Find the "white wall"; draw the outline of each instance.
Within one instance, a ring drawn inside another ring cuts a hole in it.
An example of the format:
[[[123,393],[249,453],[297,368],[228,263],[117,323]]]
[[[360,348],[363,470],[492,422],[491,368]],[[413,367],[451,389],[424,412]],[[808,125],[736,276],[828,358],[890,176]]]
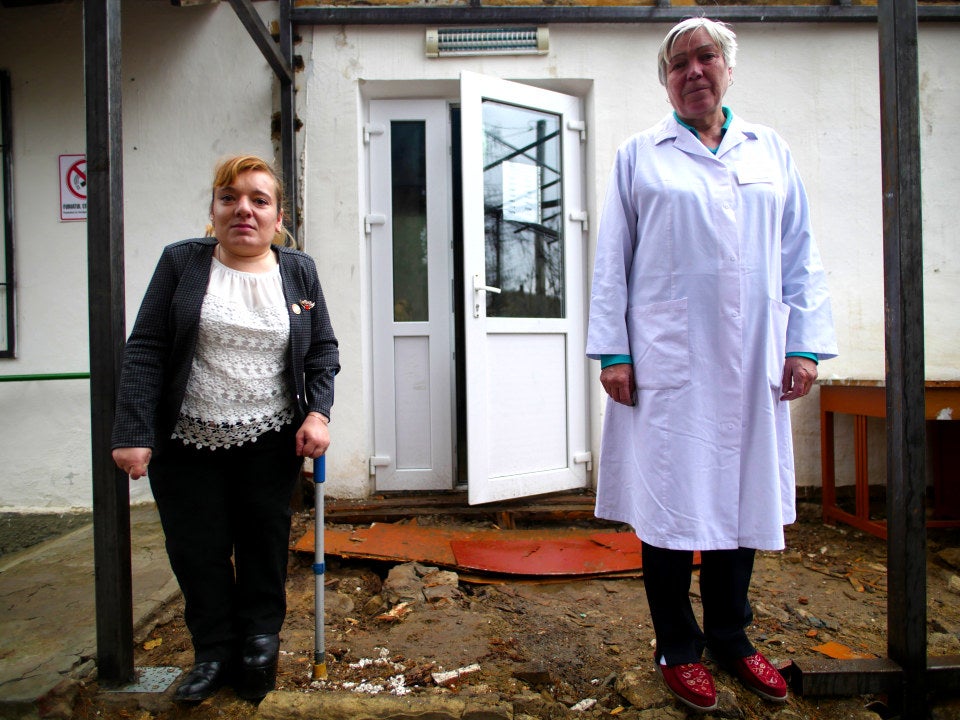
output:
[[[272,158],[270,131],[274,84],[271,71],[228,4],[187,8],[175,8],[166,0],[132,0],[122,4],[122,73],[124,152],[124,212],[129,330],[162,246],[175,240],[203,234],[214,163],[225,154],[250,151]],[[10,71],[12,88],[14,223],[17,283],[17,359],[0,361],[0,375],[89,372],[86,243],[86,222],[59,223],[58,155],[85,153],[82,35],[82,2],[0,10],[0,68]],[[89,395],[87,381],[0,383],[0,509],[51,511],[91,506]],[[131,484],[133,499],[150,497],[146,482]],[[258,11],[275,11],[275,3],[258,3]]]
[[[305,112],[310,132],[306,181],[310,207],[306,225],[308,250],[322,243],[332,271],[325,282],[343,351],[330,466],[337,468],[329,488],[336,494],[365,495],[369,490],[366,461],[372,447],[370,393],[368,258],[361,217],[367,212],[361,129],[369,96],[447,97],[461,69],[547,86],[583,96],[588,119],[587,163],[588,206],[596,219],[616,146],[631,133],[651,125],[671,109],[656,76],[655,57],[667,25],[560,25],[551,26],[548,56],[426,59],[423,27],[338,26],[313,28],[313,56],[307,63]],[[822,378],[884,378],[882,231],[878,40],[875,25],[813,24],[743,24],[737,27],[741,48],[739,65],[725,103],[745,118],[773,126],[790,142],[811,198],[815,229],[830,280],[841,356],[821,364]],[[960,321],[954,297],[959,269],[947,253],[955,245],[949,208],[960,171],[951,159],[960,90],[949,78],[960,56],[956,27],[921,25],[921,108],[923,116],[924,200],[928,378],[960,379],[960,350],[955,341]],[[816,393],[793,406],[799,484],[820,483],[819,415]],[[838,420],[838,481],[852,483],[849,429]],[[598,383],[593,387],[591,413],[594,448],[598,447],[603,397]]]
[[[589,128],[586,147],[587,205],[595,221],[616,146],[628,135],[653,123],[670,110],[656,77],[655,54],[667,25],[560,24],[551,27],[551,51],[544,57],[425,59],[422,27],[300,27],[306,69],[298,77],[298,111],[304,155],[303,196],[306,249],[316,257],[341,349],[343,370],[338,378],[327,483],[330,496],[365,497],[371,490],[367,461],[372,445],[369,267],[362,218],[367,209],[362,135],[366,98],[392,95],[447,97],[462,69],[528,82],[583,96]],[[823,377],[881,379],[884,373],[877,34],[870,24],[740,24],[741,55],[727,104],[746,118],[772,125],[790,142],[811,196],[815,227],[831,283],[841,356],[820,366]],[[163,244],[203,232],[213,165],[221,155],[248,151],[273,157],[270,124],[277,88],[271,71],[227,3],[177,9],[166,0],[127,0],[123,6],[123,109],[128,329]],[[18,358],[0,361],[2,375],[87,371],[86,224],[58,222],[57,155],[85,150],[80,2],[0,10],[0,66],[11,73],[13,92],[15,226],[18,316]],[[960,88],[952,79],[960,58],[956,25],[920,25],[927,366],[930,379],[960,379],[960,315],[953,298],[960,268],[951,251],[956,245],[952,210],[960,180],[954,141],[960,115]],[[0,509],[59,509],[90,506],[89,408],[85,381],[0,383]],[[819,422],[815,396],[794,404],[799,482],[819,484]],[[595,449],[598,445],[602,397],[595,383],[590,410]],[[850,481],[851,458],[838,456],[840,481]],[[265,16],[276,11],[275,2],[255,4]],[[840,427],[839,453],[851,446]]]

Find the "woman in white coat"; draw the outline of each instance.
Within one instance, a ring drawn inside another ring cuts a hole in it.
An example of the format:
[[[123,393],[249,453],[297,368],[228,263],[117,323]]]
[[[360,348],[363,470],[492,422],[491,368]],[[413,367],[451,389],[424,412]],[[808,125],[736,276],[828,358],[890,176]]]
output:
[[[817,362],[837,354],[825,274],[813,238],[805,190],[785,142],[771,129],[742,120],[721,104],[735,66],[737,44],[733,31],[723,23],[695,17],[672,27],[659,49],[659,76],[674,111],[654,126],[627,139],[618,150],[600,225],[592,290],[587,355],[601,361],[601,383],[609,396],[604,420],[596,515],[632,525],[643,544],[644,579],[657,642],[655,664],[670,690],[692,709],[711,710],[717,705],[713,677],[701,661],[704,649],[749,688],[770,701],[785,701],[788,688],[777,670],[754,648],[744,632],[752,617],[747,596],[755,551],[784,548],[783,526],[795,520],[793,453],[788,402],[807,394],[817,376]],[[694,551],[701,551],[700,585],[703,608],[703,629],[696,620],[688,597]]]

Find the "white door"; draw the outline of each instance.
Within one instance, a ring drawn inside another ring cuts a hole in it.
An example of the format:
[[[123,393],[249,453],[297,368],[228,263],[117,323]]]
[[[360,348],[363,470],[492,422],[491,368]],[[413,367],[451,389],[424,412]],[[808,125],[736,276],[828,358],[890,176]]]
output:
[[[369,463],[377,491],[449,490],[453,488],[454,420],[451,277],[448,103],[444,101],[383,100],[370,102],[370,121],[364,132],[369,141],[370,213],[365,219],[371,262],[375,452]]]
[[[586,487],[589,452],[586,424],[586,362],[584,356],[584,273],[586,226],[582,196],[582,109],[578,98],[463,71],[461,75],[461,104],[465,318],[468,492],[470,504]]]

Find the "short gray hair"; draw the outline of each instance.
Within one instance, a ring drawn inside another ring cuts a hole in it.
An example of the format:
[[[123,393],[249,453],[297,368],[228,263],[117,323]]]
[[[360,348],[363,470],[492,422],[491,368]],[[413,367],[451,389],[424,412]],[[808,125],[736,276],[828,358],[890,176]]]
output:
[[[674,45],[680,38],[701,28],[705,31],[721,51],[728,68],[733,68],[736,63],[737,43],[735,34],[730,26],[725,23],[702,17],[697,17],[686,19],[675,25],[667,34],[660,46],[658,53],[658,76],[662,85],[666,86],[669,57]]]

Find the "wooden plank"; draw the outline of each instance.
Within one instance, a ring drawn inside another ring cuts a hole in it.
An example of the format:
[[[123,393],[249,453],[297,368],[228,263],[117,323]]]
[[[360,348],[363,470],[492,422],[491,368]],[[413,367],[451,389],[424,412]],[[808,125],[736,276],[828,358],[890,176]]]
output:
[[[595,497],[591,494],[569,494],[472,506],[468,505],[465,492],[409,495],[381,496],[360,500],[328,500],[325,504],[325,516],[328,521],[347,523],[351,522],[394,521],[401,518],[446,515],[465,518],[490,518],[501,527],[508,528],[513,526],[518,518],[545,521],[595,520],[598,524],[617,525],[594,518]]]

